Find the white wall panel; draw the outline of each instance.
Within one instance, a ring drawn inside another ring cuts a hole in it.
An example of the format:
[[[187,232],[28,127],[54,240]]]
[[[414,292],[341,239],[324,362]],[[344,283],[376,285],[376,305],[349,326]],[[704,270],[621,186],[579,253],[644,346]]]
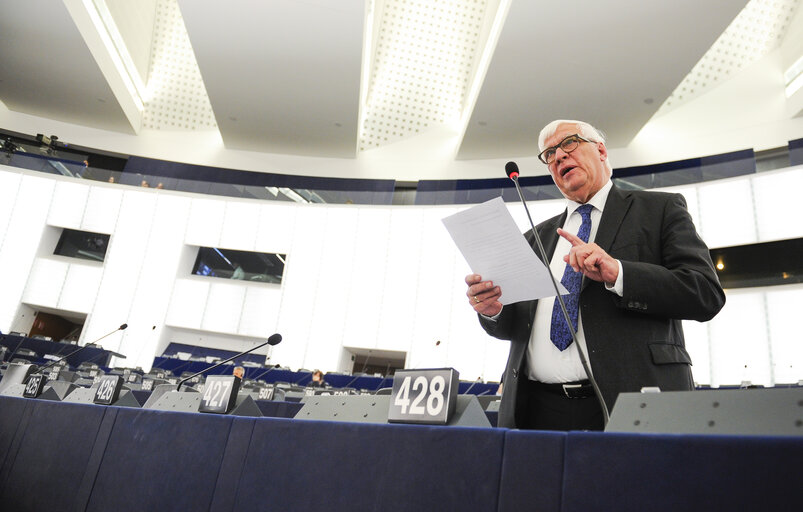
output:
[[[0,165],[0,248],[2,248],[4,237],[15,205],[15,201],[21,181],[22,175],[4,170],[5,166]]]
[[[320,245],[321,250],[318,264],[318,276],[313,309],[314,313],[310,320],[306,354],[303,365],[307,368],[317,368],[338,360],[343,342],[343,335],[349,298],[354,281],[363,278],[350,272],[356,244],[358,210],[350,207],[331,207],[327,209],[323,234],[314,241]]]
[[[692,321],[683,321],[683,328],[686,347],[692,359],[692,370],[694,381],[699,384],[711,384],[711,351],[709,339],[708,328],[709,324]]]
[[[185,244],[192,245],[210,247],[218,247],[219,245],[225,212],[226,201],[221,199],[211,199],[193,198],[185,237]]]
[[[155,213],[157,195],[149,190],[134,190],[124,192],[115,230],[111,237],[104,264],[104,270],[92,315],[89,316],[82,334],[82,340],[87,341],[98,338],[123,323],[128,323],[130,328],[119,335],[112,336],[103,341],[103,347],[119,352],[124,337],[135,335],[146,326],[136,324],[131,318],[132,308],[138,292],[138,283],[142,275],[144,262]]]
[[[79,182],[69,181],[56,181],[54,193],[47,220],[48,224],[65,228],[80,230],[89,191],[89,187]]]
[[[756,215],[760,242],[803,237],[803,216],[796,196],[803,188],[803,169],[799,168],[758,175],[752,178],[753,190],[755,195]],[[791,195],[782,191],[794,191]]]
[[[246,291],[237,333],[241,335],[266,338],[276,332],[282,292],[279,286],[251,285],[245,285]]]
[[[215,332],[236,334],[240,320],[245,294],[245,286],[241,284],[231,284],[216,278],[211,285],[201,325],[201,329]]]
[[[188,198],[169,194],[150,194],[155,196],[155,206],[140,269],[137,285],[129,311],[129,323],[131,327],[124,333],[120,350],[127,355],[126,366],[150,367],[160,337],[182,253],[186,223],[191,203]]]
[[[378,348],[380,315],[382,310],[382,296],[385,289],[386,261],[390,237],[390,209],[366,206],[359,208],[356,221],[355,242],[351,264],[343,268],[343,272],[349,276],[350,284],[349,292],[343,297],[348,306],[345,312],[343,338],[343,345],[362,348]]]
[[[417,292],[414,315],[411,319],[412,323],[412,345],[409,352],[407,362],[410,367],[441,367],[447,364],[447,343],[460,342],[453,337],[450,332],[452,321],[451,313],[453,301],[461,301],[456,291],[462,281],[455,283],[454,278],[456,266],[465,264],[455,246],[442,222],[443,218],[462,210],[463,208],[443,207],[422,208],[422,217],[420,243],[421,249],[417,261],[411,262],[405,273],[409,279],[414,281]]]
[[[326,307],[326,303],[316,304],[316,297],[320,277],[323,252],[322,240],[329,208],[320,206],[308,206],[297,210],[296,227],[291,248],[287,256],[283,281],[283,294],[277,329],[283,336],[285,340],[282,344],[275,347],[273,360],[292,367],[302,367],[304,363],[311,326],[317,314],[317,307]]]
[[[165,321],[167,325],[191,329],[200,329],[205,309],[211,283],[211,279],[198,279],[178,279],[175,283]]]
[[[726,305],[710,323],[711,356],[714,362],[712,366],[712,385],[737,385],[744,381],[750,381],[756,384],[770,384],[770,366],[769,362],[767,328],[763,293],[752,289],[728,290]]]
[[[769,333],[771,341],[771,348],[775,383],[796,383],[803,379],[803,332],[800,328],[800,316],[803,309],[803,284],[776,287],[766,290]]]
[[[91,312],[98,290],[103,270],[102,266],[98,265],[75,263],[70,263],[64,282],[57,308],[69,311],[85,313]]]
[[[269,202],[260,205],[258,222],[256,230],[255,250],[259,252],[287,253],[291,245],[296,222],[296,212],[299,206],[287,203],[273,203]]]
[[[23,302],[34,305],[54,308],[58,307],[60,297],[65,281],[70,264],[66,261],[43,258],[37,258],[34,263],[29,274],[22,299]]]
[[[755,217],[753,207],[753,199],[749,179],[737,179],[709,182],[699,186],[699,209],[700,223],[697,227],[700,234],[710,248],[714,248],[753,243],[757,241]]]
[[[419,290],[419,282],[415,273],[410,270],[416,267],[420,259],[424,215],[420,209],[391,209],[390,226],[386,262],[383,271],[385,275],[379,330],[378,348],[409,352],[412,346],[413,327],[417,306],[417,297],[420,291],[426,294],[426,290]]]
[[[0,248],[0,285],[0,330],[8,330],[18,308],[46,223],[47,214],[55,183],[52,179],[26,175],[22,177],[19,186],[16,190],[16,200]]]
[[[99,233],[110,234],[114,232],[115,227],[123,195],[123,191],[119,188],[100,186],[88,187],[90,191],[88,196],[81,226],[81,230]]]
[[[255,232],[257,229],[259,217],[259,208],[258,203],[253,201],[245,202],[230,200],[225,203],[225,210],[220,240],[218,247],[225,248],[250,251],[254,250]]]

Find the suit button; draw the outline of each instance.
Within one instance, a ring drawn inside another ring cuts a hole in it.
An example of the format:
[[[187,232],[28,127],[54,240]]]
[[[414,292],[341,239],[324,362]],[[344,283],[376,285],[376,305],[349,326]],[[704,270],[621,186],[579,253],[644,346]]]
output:
[[[515,368],[512,372],[513,377],[516,378],[518,377],[518,370],[516,369]]]
[[[634,303],[631,301],[629,302],[628,303],[628,308],[632,308],[634,307]]]

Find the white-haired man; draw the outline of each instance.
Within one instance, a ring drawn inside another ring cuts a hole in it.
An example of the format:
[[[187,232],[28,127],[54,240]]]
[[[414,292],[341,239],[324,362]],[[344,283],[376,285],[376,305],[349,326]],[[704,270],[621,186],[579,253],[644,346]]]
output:
[[[560,119],[547,125],[539,136],[540,158],[548,167],[551,176],[566,199],[565,212],[536,226],[545,246],[551,272],[559,277],[570,293],[564,296],[580,344],[586,349],[589,365],[610,411],[620,392],[635,392],[646,386],[656,386],[665,391],[692,389],[691,360],[685,348],[681,319],[709,320],[724,306],[725,297],[704,242],[698,237],[682,195],[617,189],[610,179],[612,171],[603,135],[587,122]],[[499,414],[499,427],[553,430],[600,430],[603,426],[603,415],[555,298],[521,302],[503,307],[499,300],[503,291],[477,274],[466,276],[467,296],[484,329],[493,336],[511,341],[510,353],[504,377],[505,387]],[[524,235],[534,247],[534,237],[530,230]]]

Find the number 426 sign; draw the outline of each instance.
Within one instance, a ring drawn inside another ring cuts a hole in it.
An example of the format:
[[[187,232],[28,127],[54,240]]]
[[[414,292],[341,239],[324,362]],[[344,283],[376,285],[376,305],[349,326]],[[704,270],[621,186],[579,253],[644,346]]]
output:
[[[439,424],[443,425],[447,424],[455,410],[459,381],[459,373],[451,367],[442,369],[406,370],[397,370],[394,377],[394,381],[390,399],[388,421],[400,423]]]

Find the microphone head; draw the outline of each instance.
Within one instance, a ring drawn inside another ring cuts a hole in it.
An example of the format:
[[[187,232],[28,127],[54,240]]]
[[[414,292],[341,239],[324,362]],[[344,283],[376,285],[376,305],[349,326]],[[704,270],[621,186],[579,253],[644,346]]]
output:
[[[511,179],[517,178],[519,175],[519,171],[518,167],[516,163],[510,160],[505,166],[505,171],[508,177]]]
[[[122,324],[119,328],[119,330],[124,330],[128,327],[127,323]]]
[[[275,333],[268,338],[268,344],[272,346],[274,346],[278,344],[282,341],[282,337],[279,333]]]

